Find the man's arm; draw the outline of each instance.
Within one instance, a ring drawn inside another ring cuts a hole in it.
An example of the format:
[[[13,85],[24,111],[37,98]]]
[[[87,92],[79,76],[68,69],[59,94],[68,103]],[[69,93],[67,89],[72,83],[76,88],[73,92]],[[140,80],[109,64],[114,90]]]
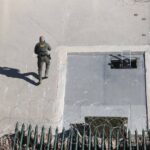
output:
[[[37,54],[38,54],[38,44],[36,44],[34,49],[34,53]]]
[[[51,51],[51,47],[47,42],[48,50]]]

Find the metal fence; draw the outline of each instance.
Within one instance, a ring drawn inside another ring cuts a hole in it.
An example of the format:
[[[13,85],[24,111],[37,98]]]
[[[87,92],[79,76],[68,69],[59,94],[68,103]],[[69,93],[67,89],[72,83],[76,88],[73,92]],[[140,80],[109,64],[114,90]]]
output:
[[[73,127],[68,130],[63,129],[62,132],[58,132],[58,128],[56,128],[55,132],[53,135],[50,127],[47,131],[43,126],[40,133],[37,125],[34,129],[30,124],[25,130],[25,126],[24,123],[20,129],[19,130],[19,126],[17,122],[15,130],[15,134],[11,137],[13,137],[12,148],[14,150],[150,150],[150,131],[145,131],[144,129],[141,133],[143,134],[138,134],[137,130],[132,134],[131,135],[131,131],[126,129],[127,128],[115,127],[109,127],[102,125],[104,126],[98,126],[97,128],[93,129],[86,125],[83,125],[83,128],[79,130]]]

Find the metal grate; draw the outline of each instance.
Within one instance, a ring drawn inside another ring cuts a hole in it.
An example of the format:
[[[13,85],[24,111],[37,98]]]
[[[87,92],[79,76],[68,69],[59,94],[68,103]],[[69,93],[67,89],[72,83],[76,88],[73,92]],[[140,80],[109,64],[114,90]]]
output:
[[[126,56],[122,55],[124,56],[120,55],[110,55],[111,57],[111,62],[109,64],[112,70],[113,69],[132,69],[137,68],[137,58],[134,58]]]

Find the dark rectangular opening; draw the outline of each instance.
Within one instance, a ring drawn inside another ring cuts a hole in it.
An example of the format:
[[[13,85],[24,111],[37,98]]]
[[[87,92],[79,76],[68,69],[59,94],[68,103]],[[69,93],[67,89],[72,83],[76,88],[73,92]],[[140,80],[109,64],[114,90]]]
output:
[[[119,55],[115,56],[116,55],[110,55],[111,57],[111,61],[109,65],[110,65],[111,69],[133,69],[137,68],[137,58],[130,58],[123,56]]]

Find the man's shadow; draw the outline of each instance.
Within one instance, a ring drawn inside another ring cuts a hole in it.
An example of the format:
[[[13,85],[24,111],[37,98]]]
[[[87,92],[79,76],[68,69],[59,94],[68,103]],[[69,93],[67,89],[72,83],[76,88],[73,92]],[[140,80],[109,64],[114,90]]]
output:
[[[26,81],[27,82],[36,86],[39,84],[37,83],[33,80],[28,77],[29,76],[31,76],[37,79],[38,79],[38,75],[36,73],[32,72],[24,73],[20,73],[20,70],[15,68],[4,67],[0,67],[0,75],[4,75],[8,77],[21,79]]]

